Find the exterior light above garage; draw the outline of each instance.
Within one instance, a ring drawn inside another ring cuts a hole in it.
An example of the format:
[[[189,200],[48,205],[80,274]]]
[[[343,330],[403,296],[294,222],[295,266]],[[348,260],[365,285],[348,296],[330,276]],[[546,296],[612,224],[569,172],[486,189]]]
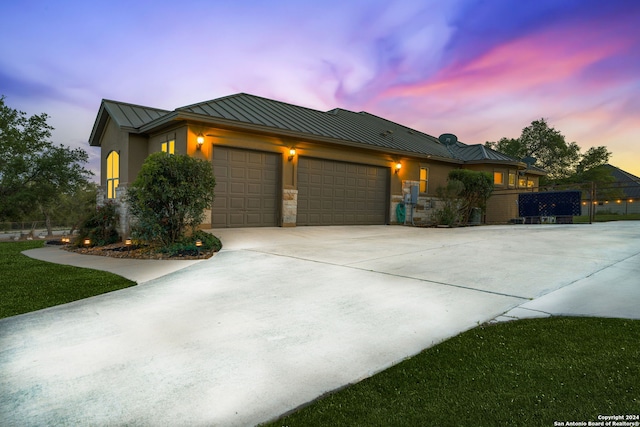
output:
[[[292,161],[292,160],[296,154],[296,152],[295,148],[290,148],[289,150],[289,154],[288,161]]]
[[[395,170],[396,175],[402,167],[402,164],[400,162],[396,162],[394,166]]]
[[[197,144],[197,149],[200,149],[204,143],[205,139],[203,134],[201,133],[197,136],[196,140]]]

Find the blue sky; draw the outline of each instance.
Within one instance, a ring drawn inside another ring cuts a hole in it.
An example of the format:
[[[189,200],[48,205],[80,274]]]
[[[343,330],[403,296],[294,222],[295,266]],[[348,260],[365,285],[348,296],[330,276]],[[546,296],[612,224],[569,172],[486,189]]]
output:
[[[575,141],[584,151],[592,146],[606,145],[613,154],[611,163],[640,177],[640,2],[633,0],[543,0],[523,2],[513,0],[383,1],[378,0],[274,1],[143,1],[129,0],[61,1],[24,0],[0,3],[0,92],[8,105],[31,114],[46,112],[55,128],[53,142],[83,147],[91,154],[91,167],[97,171],[99,150],[89,147],[87,141],[102,98],[172,110],[192,103],[243,92],[322,110],[338,107],[375,114],[437,136],[444,132],[455,133],[461,141],[471,144],[519,136],[522,128],[543,117],[571,142]]]

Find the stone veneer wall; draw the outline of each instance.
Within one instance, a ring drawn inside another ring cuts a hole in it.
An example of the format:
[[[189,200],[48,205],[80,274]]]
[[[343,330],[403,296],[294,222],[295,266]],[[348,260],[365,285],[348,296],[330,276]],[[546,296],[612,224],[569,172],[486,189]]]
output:
[[[119,217],[119,221],[117,226],[117,230],[122,239],[129,237],[130,229],[130,222],[128,205],[125,200],[127,191],[126,186],[120,185],[115,189],[116,193],[116,197],[113,201],[106,198],[106,189],[103,187],[99,187],[97,192],[96,199],[97,206],[102,206],[111,201],[116,204],[116,211]]]
[[[405,205],[405,210],[406,224],[411,226],[411,213],[413,213],[413,224],[418,225],[431,225],[433,222],[432,217],[438,202],[438,198],[427,196],[420,194],[416,205]],[[411,186],[419,186],[420,182],[416,181],[404,180],[402,186],[402,194],[396,194],[391,196],[391,209],[390,222],[393,224],[399,224],[396,213],[397,206],[402,203],[404,203],[404,197],[411,193]]]
[[[283,189],[282,206],[282,227],[291,227],[296,226],[297,218],[297,202],[298,190],[292,189]]]

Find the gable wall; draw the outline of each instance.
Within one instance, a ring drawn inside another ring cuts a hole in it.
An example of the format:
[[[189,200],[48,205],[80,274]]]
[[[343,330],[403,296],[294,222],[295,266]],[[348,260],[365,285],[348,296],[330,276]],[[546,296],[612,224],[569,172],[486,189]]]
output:
[[[106,181],[107,157],[111,151],[115,151],[119,153],[120,157],[120,182],[124,183],[128,182],[128,156],[129,143],[128,136],[128,132],[122,131],[115,122],[110,118],[109,118],[103,134],[100,140],[101,142],[101,165],[100,182],[102,187],[106,186]]]

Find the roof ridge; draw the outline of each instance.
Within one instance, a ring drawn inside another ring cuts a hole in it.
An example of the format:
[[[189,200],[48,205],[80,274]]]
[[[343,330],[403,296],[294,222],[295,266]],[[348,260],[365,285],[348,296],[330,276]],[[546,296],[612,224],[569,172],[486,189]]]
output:
[[[292,103],[269,98],[244,92],[240,92],[238,93],[208,100],[200,102],[177,108],[176,110],[180,110],[190,108],[204,104],[209,103],[216,102],[227,99],[233,98],[248,97],[258,99],[269,102],[274,103],[285,105],[296,108],[308,110],[318,113],[326,114],[327,112],[309,107],[293,104]]]
[[[376,115],[365,111],[361,111],[357,113],[349,110],[344,111],[349,111],[355,114],[359,114],[371,116],[378,119],[395,125],[410,131],[432,138],[437,142],[440,143],[437,138],[432,135],[426,133],[417,129],[413,128],[407,126],[390,120]]]
[[[619,172],[625,176],[630,178],[630,181],[640,182],[640,177],[638,177],[630,173],[619,168],[608,163],[606,163],[605,166],[608,166],[615,169]]]
[[[137,107],[141,108],[154,110],[167,112],[171,112],[171,110],[167,110],[162,108],[152,107],[142,105],[112,100],[104,98],[103,97],[102,102],[103,104],[104,102],[111,103],[118,105],[124,105],[133,107]]]

